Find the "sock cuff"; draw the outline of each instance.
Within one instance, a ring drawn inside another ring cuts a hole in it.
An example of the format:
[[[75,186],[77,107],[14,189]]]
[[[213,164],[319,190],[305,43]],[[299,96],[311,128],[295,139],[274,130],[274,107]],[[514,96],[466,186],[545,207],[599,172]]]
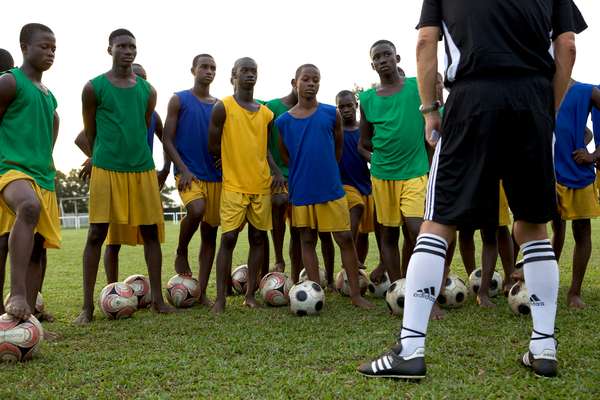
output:
[[[439,244],[443,245],[446,250],[448,246],[448,245],[447,241],[442,237],[434,234],[428,233],[422,233],[424,234],[419,234],[416,240],[416,244],[420,244],[419,243],[420,240],[425,239],[435,242],[439,242]]]
[[[444,258],[445,260],[447,248],[447,243],[444,239],[439,236],[431,234],[420,234],[417,239],[415,247],[412,254],[421,253],[426,253]]]
[[[556,261],[555,253],[549,240],[545,239],[546,240],[539,240],[527,242],[522,245],[523,258],[524,264],[540,261]]]

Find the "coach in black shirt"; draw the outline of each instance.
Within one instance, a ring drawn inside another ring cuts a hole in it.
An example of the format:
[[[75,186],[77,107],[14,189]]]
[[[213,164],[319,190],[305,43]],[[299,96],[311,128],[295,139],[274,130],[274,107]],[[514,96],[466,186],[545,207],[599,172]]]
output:
[[[558,267],[546,230],[546,223],[552,219],[556,209],[552,146],[555,112],[567,87],[575,59],[574,35],[587,27],[573,0],[424,0],[418,29],[417,60],[419,89],[421,96],[427,142],[436,149],[430,173],[425,219],[408,267],[403,324],[397,344],[378,358],[359,367],[359,372],[372,377],[393,377],[419,379],[425,376],[425,338],[430,311],[441,288],[446,250],[458,227],[498,226],[499,179],[502,180],[515,221],[513,234],[524,254],[524,272],[530,298],[533,327],[529,348],[523,357],[523,364],[542,376],[555,376],[557,372],[556,346],[554,326],[558,288]],[[443,36],[446,53],[445,83],[451,90],[442,120],[436,99],[437,45]]]

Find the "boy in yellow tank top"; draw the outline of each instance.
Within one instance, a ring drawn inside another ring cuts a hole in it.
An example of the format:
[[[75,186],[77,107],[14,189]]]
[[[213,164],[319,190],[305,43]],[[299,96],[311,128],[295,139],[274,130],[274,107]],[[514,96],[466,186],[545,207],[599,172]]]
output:
[[[27,24],[21,30],[20,43],[23,54],[23,66],[12,69],[0,77],[0,236],[11,235],[8,246],[11,257],[11,293],[5,312],[19,319],[28,319],[34,310],[36,298],[43,278],[42,268],[45,248],[59,248],[61,238],[54,182],[55,172],[52,154],[58,131],[59,120],[56,112],[57,102],[53,95],[41,82],[43,73],[53,65],[56,47],[55,36],[49,27],[39,24]]]
[[[216,103],[213,109],[209,129],[209,151],[222,167],[223,177],[221,200],[221,220],[222,232],[220,246],[217,257],[217,297],[211,312],[220,313],[225,310],[226,278],[231,268],[232,254],[236,244],[238,235],[246,220],[248,223],[249,254],[248,259],[249,276],[244,304],[252,309],[258,306],[254,294],[256,289],[257,274],[264,262],[265,247],[268,243],[267,231],[272,228],[271,204],[271,186],[275,189],[284,186],[284,179],[279,169],[273,160],[267,147],[274,114],[266,107],[257,103],[252,96],[257,77],[257,64],[253,59],[246,57],[237,60],[233,68],[231,81],[234,86],[234,94]],[[271,180],[271,170],[275,174]]]
[[[152,294],[152,310],[161,313],[174,312],[175,309],[165,304],[162,295],[161,280],[162,258],[158,229],[164,229],[157,175],[147,141],[147,131],[156,102],[156,92],[149,83],[134,74],[131,68],[137,52],[135,37],[127,29],[117,29],[110,34],[108,52],[112,56],[113,64],[111,70],[89,81],[84,88],[82,97],[84,129],[92,149],[92,170],[90,182],[90,205],[89,216],[90,224],[87,241],[84,251],[84,302],[81,314],[75,321],[76,325],[92,322],[94,309],[93,294],[102,245],[106,238],[110,224],[130,226],[137,228],[143,240]]]

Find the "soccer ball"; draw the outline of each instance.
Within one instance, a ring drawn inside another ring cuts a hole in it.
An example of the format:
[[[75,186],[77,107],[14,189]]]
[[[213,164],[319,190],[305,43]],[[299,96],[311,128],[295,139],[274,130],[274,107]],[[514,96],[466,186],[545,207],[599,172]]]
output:
[[[4,314],[0,316],[0,361],[25,361],[31,359],[38,351],[44,335],[42,326],[35,316],[30,316],[29,319],[22,321],[8,314]]]
[[[446,279],[445,284],[440,293],[437,300],[439,304],[445,307],[452,308],[456,308],[462,306],[465,302],[468,296],[468,290],[466,285],[463,280],[455,275],[449,275]]]
[[[400,279],[391,284],[386,293],[385,299],[388,307],[391,314],[396,315],[401,315],[404,307],[406,279]]]
[[[513,285],[509,292],[508,299],[508,303],[513,313],[519,315],[529,315],[531,312],[528,291],[526,287],[525,282],[519,281]]]
[[[124,280],[124,283],[132,287],[133,290],[138,299],[138,309],[145,308],[150,306],[152,302],[150,282],[148,278],[142,275],[132,275]]]
[[[327,287],[328,284],[325,269],[321,268],[319,268],[319,272],[320,286],[323,287]],[[309,279],[307,274],[306,269],[302,269],[299,275],[299,282],[305,281]]]
[[[343,269],[337,274],[335,281],[335,286],[337,291],[343,295],[348,296],[350,295],[350,287],[346,271],[347,270]],[[359,272],[358,276],[360,291],[361,295],[364,295],[370,282],[368,277],[365,271],[361,269]]]
[[[99,306],[108,319],[121,319],[130,317],[137,309],[138,304],[138,300],[131,286],[120,282],[118,282],[109,284],[102,289],[99,300]]]
[[[489,293],[490,297],[494,297],[498,295],[502,288],[503,280],[501,275],[495,271],[494,271],[489,287]],[[473,271],[469,277],[469,288],[472,293],[477,294],[481,285],[482,269],[478,268]]]
[[[193,306],[199,298],[201,289],[199,283],[195,278],[178,274],[174,276],[168,281],[166,291],[166,297],[169,303],[178,308],[188,308]]]
[[[35,310],[35,314],[39,314],[43,312],[45,309],[45,304],[41,292],[38,292],[37,298],[36,299]],[[5,307],[10,297],[10,293],[8,293],[5,298],[4,301]]]
[[[324,292],[320,285],[315,282],[308,280],[306,280],[293,286],[289,291],[290,309],[293,314],[300,316],[317,314],[323,309],[325,297]]]
[[[286,275],[280,272],[270,272],[261,279],[259,287],[261,295],[267,304],[273,306],[281,306],[289,304],[289,291],[293,283]]]
[[[234,269],[231,275],[232,284],[233,288],[237,294],[245,294],[247,286],[248,278],[248,266],[246,264],[238,266]]]
[[[368,287],[369,292],[374,296],[380,298],[385,298],[386,293],[391,284],[388,273],[385,272],[381,279],[380,283],[369,282]]]

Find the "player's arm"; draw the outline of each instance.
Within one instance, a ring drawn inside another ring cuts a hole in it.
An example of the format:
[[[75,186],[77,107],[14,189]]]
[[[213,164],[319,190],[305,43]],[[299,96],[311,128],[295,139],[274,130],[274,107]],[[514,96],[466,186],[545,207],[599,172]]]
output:
[[[419,93],[421,98],[421,104],[425,107],[429,107],[437,100],[436,87],[438,68],[437,52],[440,33],[440,28],[437,26],[425,26],[419,29],[418,36],[416,53],[417,59],[417,77]],[[433,133],[434,131],[441,132],[441,117],[438,110],[424,114],[425,124],[425,139],[432,148],[436,146],[439,137]]]
[[[587,145],[595,135],[596,149],[591,153],[588,152],[587,148],[583,148],[575,150],[572,154],[573,158],[577,164],[585,165],[597,163],[600,159],[600,133],[594,135],[586,126],[586,131],[584,141]],[[595,108],[600,110],[600,89],[594,87],[592,91],[592,95],[590,101],[590,105]]]
[[[226,119],[226,111],[224,105],[221,101],[218,101],[213,108],[211,115],[211,120],[209,125],[208,140],[208,149],[214,160],[217,167],[220,167],[221,161],[221,141],[223,129]]]
[[[273,121],[272,119],[268,126],[268,131],[267,136],[268,140],[267,149],[267,160],[273,176],[272,181],[272,187],[275,188],[285,187],[286,182],[280,169],[275,162],[269,149],[270,149],[273,131]]]
[[[180,108],[180,103],[178,95],[173,95],[168,104],[167,113],[163,134],[163,147],[167,157],[174,163],[180,172],[178,186],[178,190],[183,191],[189,189],[193,181],[196,180],[195,176],[191,173],[181,158],[175,146],[176,130]]]
[[[555,109],[558,110],[565,94],[569,86],[572,71],[576,56],[575,33],[571,32],[565,32],[558,36],[553,42],[556,71],[553,79],[553,83],[555,102]]]
[[[82,95],[82,107],[84,130],[87,140],[89,148],[89,156],[92,158],[96,135],[96,119],[97,99],[91,82],[88,82],[84,87]]]
[[[88,158],[84,162],[78,176],[82,180],[87,181],[91,174],[91,148],[88,140],[84,130],[82,130],[78,135],[74,141],[76,145]]]
[[[169,174],[171,165],[171,160],[168,155],[164,150],[163,131],[163,122],[159,114],[156,112],[156,118],[155,131],[154,133],[157,137],[163,144],[163,167],[158,173],[159,186],[161,190]]]
[[[287,166],[289,165],[289,153],[287,148],[284,143],[283,138],[281,134],[281,126],[279,131],[280,135],[278,143],[279,148],[281,157],[284,164]]]
[[[55,110],[54,114],[53,125],[53,149],[56,142],[58,135],[60,123],[60,119],[58,114]]]
[[[338,163],[341,160],[343,148],[344,138],[342,119],[340,112],[336,108],[336,118],[334,131],[335,151],[336,159]]]
[[[373,149],[372,143],[372,139],[374,130],[373,126],[367,119],[364,113],[364,111],[361,104],[360,109],[360,115],[361,115],[359,127],[360,131],[360,137],[357,148],[359,153],[369,162],[371,162],[371,157]]]
[[[16,95],[16,81],[13,75],[8,72],[0,77],[0,122],[7,109],[10,104],[14,99]]]

